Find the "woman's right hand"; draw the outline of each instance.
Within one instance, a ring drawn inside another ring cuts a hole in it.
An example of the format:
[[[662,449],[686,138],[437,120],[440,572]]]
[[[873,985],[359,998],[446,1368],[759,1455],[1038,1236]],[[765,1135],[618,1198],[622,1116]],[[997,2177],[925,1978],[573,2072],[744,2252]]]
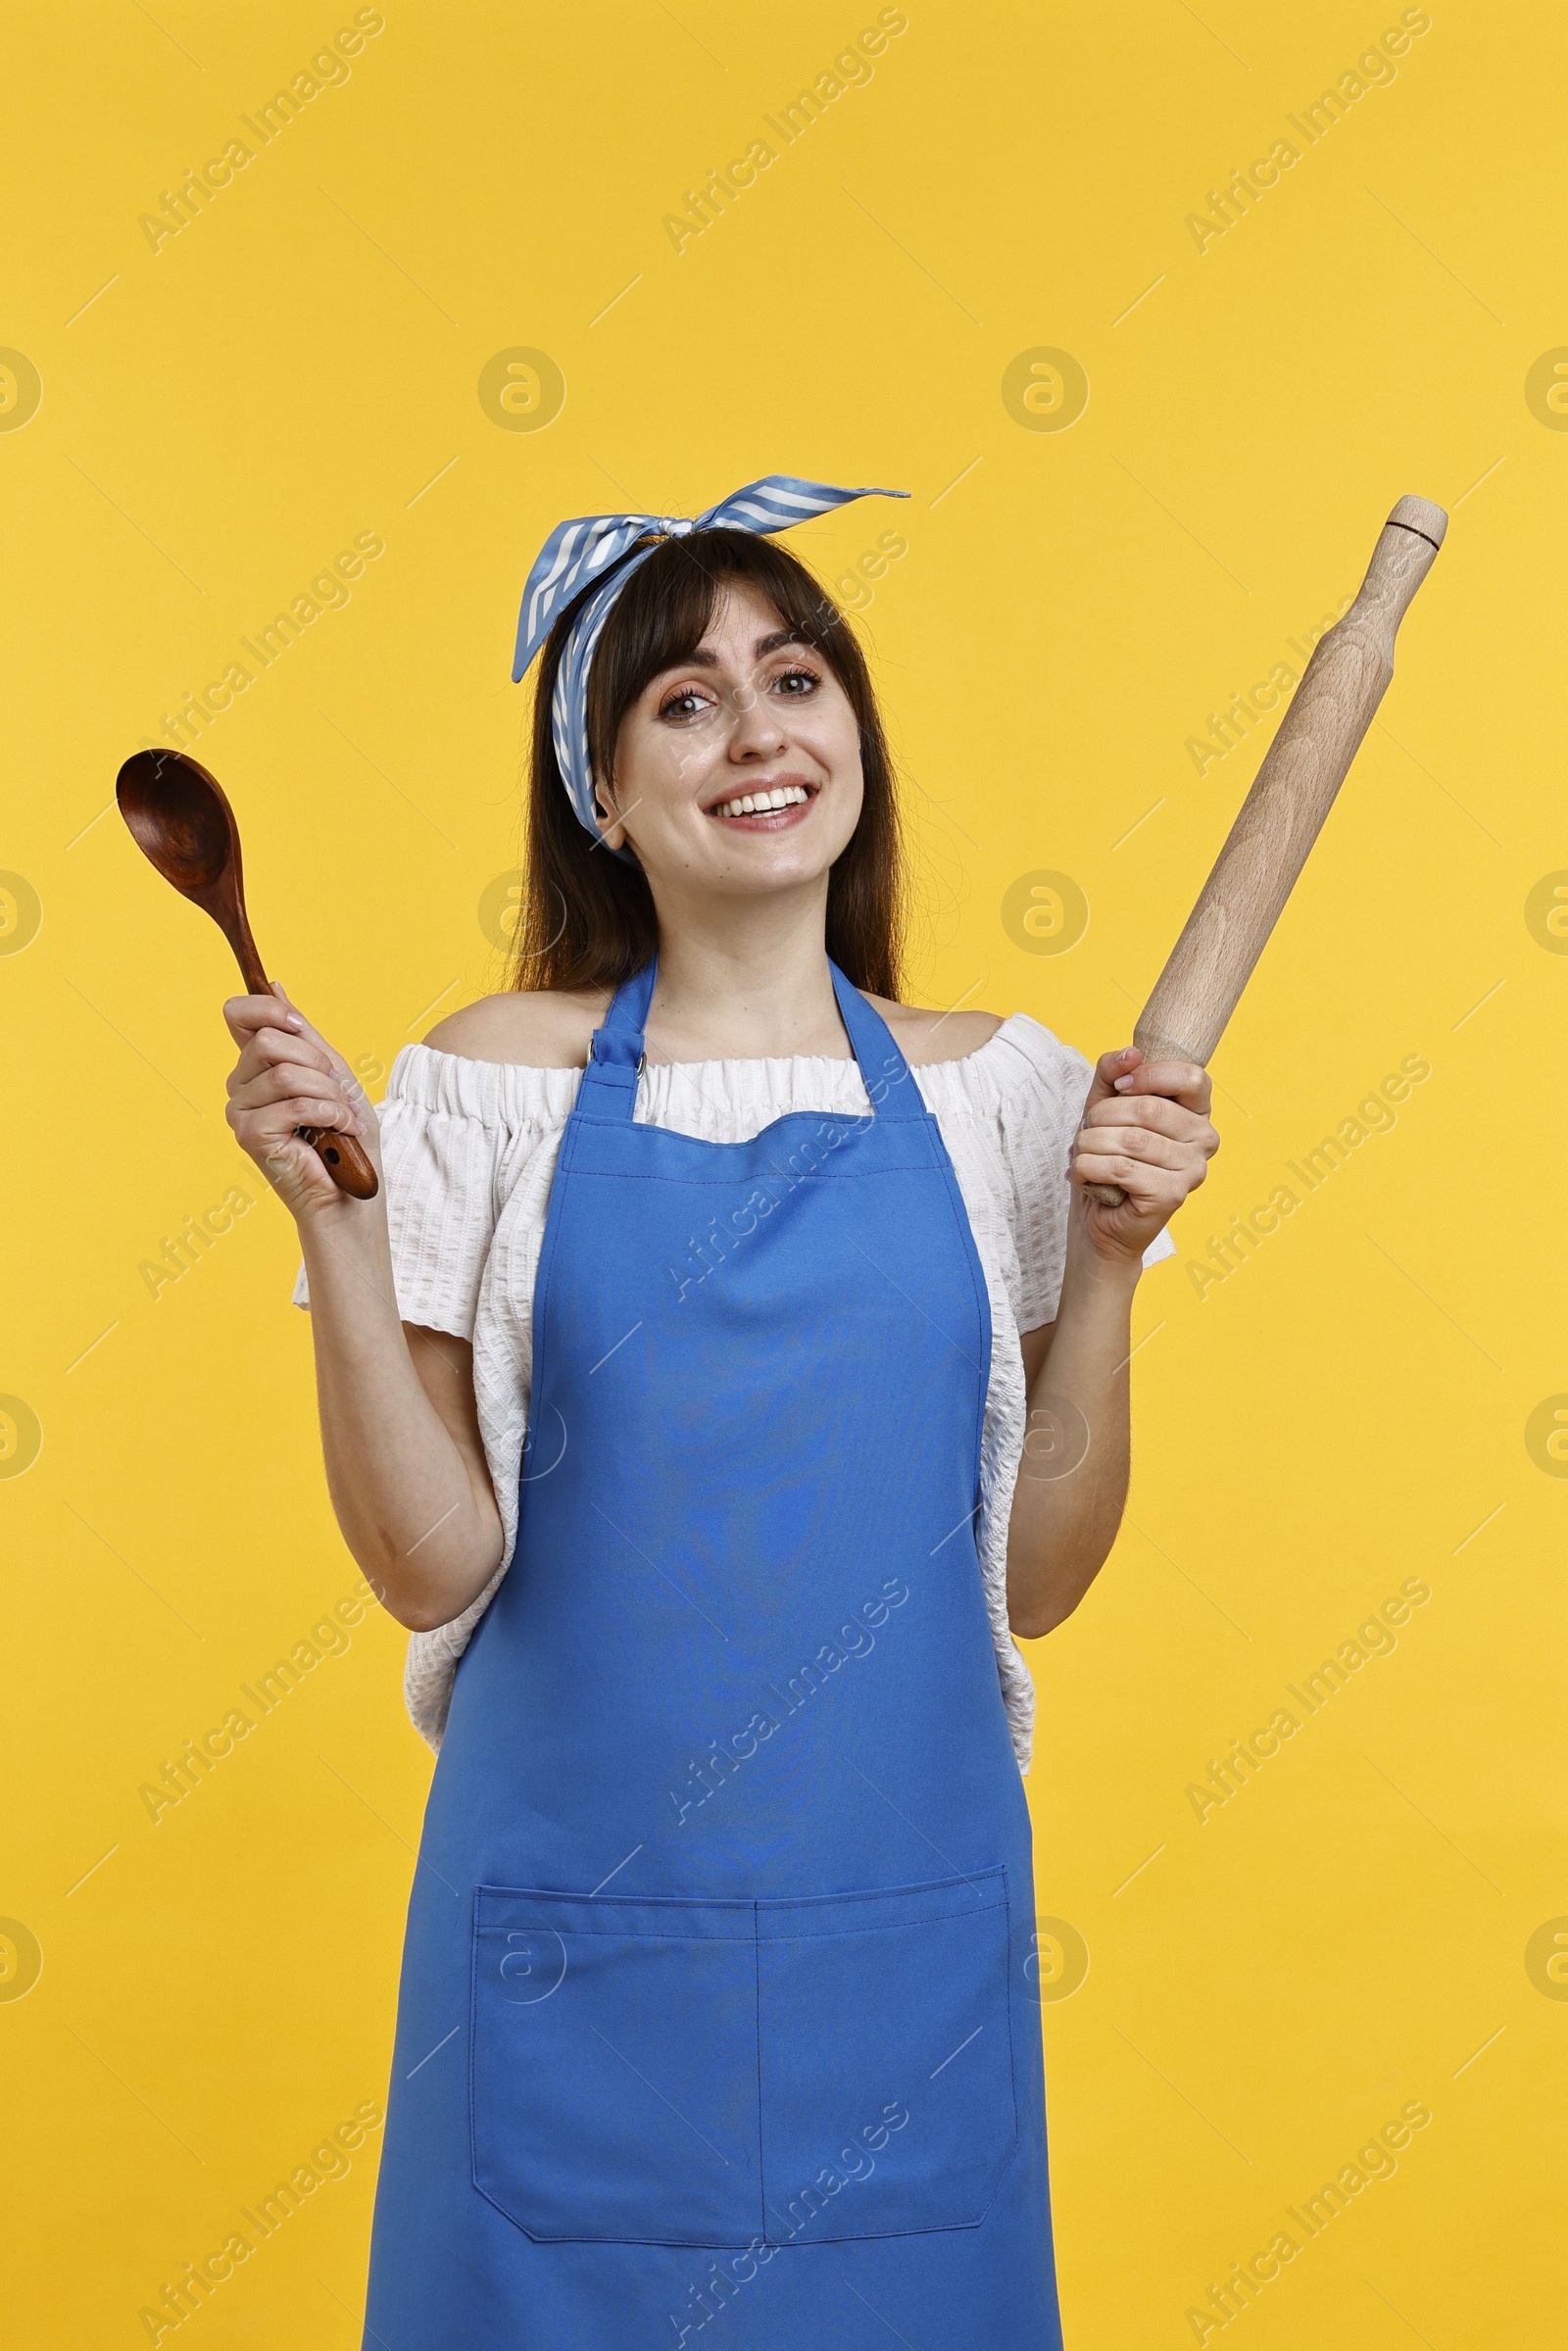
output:
[[[224,1004],[224,1019],[241,1052],[227,1082],[227,1119],[239,1142],[297,1219],[370,1207],[339,1191],[319,1156],[296,1132],[299,1127],[333,1128],[358,1138],[380,1174],[378,1123],[356,1076],[345,1061],[293,1006],[275,981],[272,996],[255,995],[233,998]]]

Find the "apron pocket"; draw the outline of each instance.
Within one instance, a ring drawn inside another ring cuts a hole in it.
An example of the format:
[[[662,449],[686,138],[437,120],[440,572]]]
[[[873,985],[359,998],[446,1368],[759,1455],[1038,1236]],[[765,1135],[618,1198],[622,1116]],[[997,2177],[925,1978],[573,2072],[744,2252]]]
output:
[[[751,1901],[600,1900],[552,1893],[480,1887],[475,1894],[469,2111],[474,2186],[532,2238],[747,2247],[762,2232],[758,2104],[756,1911]]]
[[[1018,2130],[1010,2025],[1006,1872],[999,1869],[918,1887],[758,1905],[762,2164],[768,2239],[780,2244],[865,2238],[977,2225],[983,2219],[1016,2147]]]

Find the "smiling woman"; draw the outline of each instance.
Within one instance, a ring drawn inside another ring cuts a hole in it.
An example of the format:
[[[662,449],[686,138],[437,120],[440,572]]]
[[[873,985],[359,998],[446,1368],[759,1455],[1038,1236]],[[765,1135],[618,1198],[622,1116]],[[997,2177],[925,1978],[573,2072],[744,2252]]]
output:
[[[744,2306],[749,2351],[788,2351],[843,2334],[846,2288],[900,2337],[1060,2351],[1048,2178],[1026,1767],[1033,1694],[1019,1646],[1068,1616],[1110,1550],[1126,1487],[1130,1302],[1143,1266],[1215,1148],[1202,1070],[1122,1050],[1090,1063],[1028,1017],[902,1002],[902,863],[894,771],[867,666],[848,620],[773,534],[866,493],[769,475],[700,517],[583,516],[553,531],[525,587],[514,677],[539,656],[526,880],[514,987],[457,1011],[398,1057],[378,1123],[341,1057],[275,997],[237,1000],[230,1118],[299,1220],[313,1314],[323,1444],[337,1519],[371,1587],[412,1634],[406,1690],[416,1725],[439,1750],[410,1910],[366,2334],[388,2351],[466,2351],[481,2335],[604,2344],[703,2326],[693,2267],[722,2295],[766,2273]],[[339,1194],[297,1128],[351,1126],[385,1164],[374,1200]],[[853,2198],[824,2186],[869,2113],[907,2119]],[[1024,1448],[1031,1416],[1086,1442]],[[897,1605],[897,1637],[873,1641],[858,1627]]]

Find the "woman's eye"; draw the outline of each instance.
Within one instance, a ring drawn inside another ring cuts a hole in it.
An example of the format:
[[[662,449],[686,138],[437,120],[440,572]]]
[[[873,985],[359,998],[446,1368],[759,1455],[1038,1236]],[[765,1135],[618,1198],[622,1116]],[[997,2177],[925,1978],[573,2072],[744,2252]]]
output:
[[[780,689],[788,688],[792,691],[786,698],[804,698],[815,690],[819,682],[815,674],[804,669],[796,669],[782,674],[774,683]]]
[[[688,718],[700,713],[706,706],[703,698],[692,689],[684,689],[672,695],[661,706],[660,714],[662,718],[679,717]]]

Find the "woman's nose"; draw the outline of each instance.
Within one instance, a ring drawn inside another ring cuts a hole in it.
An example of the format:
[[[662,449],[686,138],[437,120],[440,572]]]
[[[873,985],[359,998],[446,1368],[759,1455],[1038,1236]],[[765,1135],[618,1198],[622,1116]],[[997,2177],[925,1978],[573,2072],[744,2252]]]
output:
[[[776,747],[784,741],[784,731],[778,712],[755,687],[747,683],[734,688],[728,698],[730,717],[730,752],[733,757],[738,750],[754,750]]]

